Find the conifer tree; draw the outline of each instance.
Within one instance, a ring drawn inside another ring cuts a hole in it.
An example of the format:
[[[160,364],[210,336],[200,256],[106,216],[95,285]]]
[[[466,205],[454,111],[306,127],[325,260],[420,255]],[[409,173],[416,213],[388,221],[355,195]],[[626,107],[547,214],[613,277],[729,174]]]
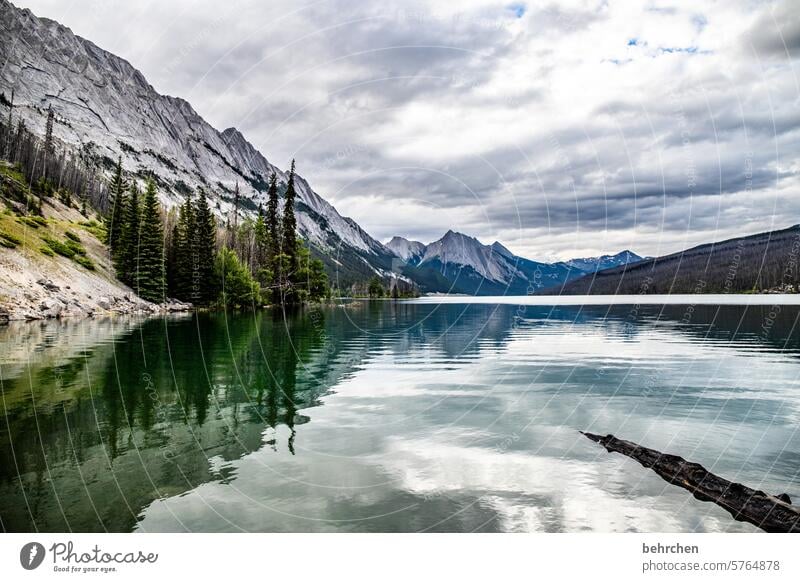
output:
[[[287,257],[287,263],[290,273],[297,269],[297,244],[296,219],[294,211],[294,204],[296,197],[295,184],[295,161],[292,160],[285,198],[281,229],[282,242],[281,246],[281,250]]]
[[[114,175],[111,182],[110,195],[111,198],[110,203],[111,208],[106,220],[107,234],[107,243],[113,257],[118,251],[122,232],[123,220],[125,213],[125,192],[127,189],[127,184],[122,174],[121,157],[120,157],[117,164]]]
[[[270,178],[268,190],[268,202],[266,216],[265,220],[267,228],[269,248],[269,258],[270,268],[274,269],[275,265],[275,260],[280,252],[280,236],[279,207],[279,200],[277,188],[277,177],[274,172]]]
[[[263,210],[260,205],[258,216],[253,227],[255,248],[254,273],[258,282],[265,286],[268,285],[270,269],[270,252],[269,235]]]
[[[175,246],[175,296],[182,300],[190,300],[194,283],[194,273],[197,267],[197,243],[195,221],[195,210],[190,193],[180,209],[174,242]]]
[[[178,262],[177,258],[178,254],[179,225],[178,220],[174,220],[167,239],[165,242],[165,261],[166,281],[167,289],[169,296],[179,299],[183,299],[177,284]]]
[[[160,208],[154,180],[148,180],[142,207],[138,257],[136,271],[136,279],[134,288],[139,296],[149,301],[160,302],[165,299],[165,281],[163,235],[163,228]]]
[[[195,216],[196,266],[193,270],[192,302],[199,305],[207,305],[216,299],[216,286],[214,278],[214,268],[216,249],[216,223],[208,205],[205,195],[202,191],[196,205]]]
[[[120,280],[129,285],[133,285],[138,253],[140,226],[140,211],[138,186],[135,181],[131,184],[130,195],[124,206],[124,213],[120,233],[120,239],[114,259],[117,275]]]
[[[278,274],[282,302],[292,303],[298,298],[292,289],[293,278],[296,274],[298,265],[297,248],[296,218],[294,211],[294,204],[296,196],[295,185],[295,161],[292,160],[285,197],[281,228],[281,256],[279,257]]]

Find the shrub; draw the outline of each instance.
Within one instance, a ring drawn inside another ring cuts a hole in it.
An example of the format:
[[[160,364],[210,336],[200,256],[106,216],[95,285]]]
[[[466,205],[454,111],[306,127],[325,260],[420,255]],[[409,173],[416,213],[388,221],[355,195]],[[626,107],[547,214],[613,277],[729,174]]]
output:
[[[93,271],[95,270],[95,266],[92,260],[85,256],[79,255],[73,258],[76,262],[87,269]]]
[[[17,217],[17,221],[23,224],[32,228],[37,229],[41,226],[45,226],[47,223],[45,219],[41,217],[37,216],[21,216]]]
[[[48,246],[41,246],[39,249],[40,252],[45,255],[50,257],[54,257],[56,255],[55,254],[52,249]]]
[[[21,244],[22,240],[15,236],[11,234],[0,231],[0,245],[7,248],[14,248]]]
[[[87,252],[85,248],[78,242],[71,239],[68,239],[63,243],[72,250],[74,254],[79,255],[85,256]]]
[[[80,239],[78,235],[71,231],[67,230],[64,235],[69,239],[75,242],[80,243]]]
[[[252,306],[260,302],[260,286],[252,277],[247,267],[241,263],[235,252],[227,248],[223,248],[217,255],[215,263],[215,277],[221,289],[219,302],[223,305],[232,308]]]
[[[56,240],[49,237],[43,237],[42,239],[51,250],[57,254],[71,259],[75,256],[76,252],[71,247],[66,244]]]

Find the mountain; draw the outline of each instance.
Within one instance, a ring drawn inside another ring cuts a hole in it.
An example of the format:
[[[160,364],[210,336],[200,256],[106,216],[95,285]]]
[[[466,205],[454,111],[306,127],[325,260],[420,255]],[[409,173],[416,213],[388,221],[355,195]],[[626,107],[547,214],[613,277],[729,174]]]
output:
[[[404,275],[418,283],[423,291],[458,293],[481,295],[521,295],[530,294],[540,289],[554,286],[583,275],[587,272],[565,263],[543,263],[517,256],[496,240],[492,245],[485,245],[473,237],[450,230],[442,238],[427,245],[395,236],[386,246],[404,263],[399,269]]]
[[[159,186],[159,193],[166,206],[179,205],[189,191],[202,189],[210,198],[210,203],[220,217],[231,217],[235,190],[239,186],[241,211],[253,215],[264,201],[268,179],[275,172],[284,191],[288,175],[265,158],[235,127],[219,131],[209,124],[183,99],[159,94],[131,64],[76,35],[67,27],[0,0],[0,90],[2,94],[0,112],[7,116],[13,91],[14,119],[22,118],[30,129],[44,135],[47,111],[51,106],[55,114],[53,133],[58,140],[71,144],[109,170],[120,155],[125,170],[142,179],[152,173]],[[332,205],[319,196],[302,177],[298,177],[296,210],[300,235],[311,244],[313,254],[322,258],[333,280],[343,286],[376,274],[386,275],[395,256],[351,219],[341,216]]]
[[[425,244],[417,241],[411,241],[402,237],[394,236],[385,246],[393,253],[404,261],[410,264],[414,264],[418,263],[425,251]]]
[[[613,255],[604,255],[597,257],[593,257],[573,259],[566,261],[567,264],[585,272],[592,272],[634,263],[642,260],[643,258],[629,250],[625,250]]]
[[[705,244],[665,256],[644,259],[639,262],[603,270],[584,276],[559,287],[544,290],[543,293],[582,294],[727,293],[757,291],[773,291],[796,292],[800,289],[800,271],[798,267],[798,250],[800,246],[800,224],[789,228]]]

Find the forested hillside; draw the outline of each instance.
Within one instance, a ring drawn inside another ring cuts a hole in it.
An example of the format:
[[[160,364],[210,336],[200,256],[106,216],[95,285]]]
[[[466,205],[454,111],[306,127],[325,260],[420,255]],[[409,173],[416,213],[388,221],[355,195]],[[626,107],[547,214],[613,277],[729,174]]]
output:
[[[660,257],[646,259],[635,264],[603,270],[567,283],[561,287],[554,287],[544,290],[541,294],[656,294],[679,293],[731,293],[772,291],[797,292],[800,279],[798,260],[800,253],[800,224],[786,229],[762,233],[694,247],[684,251]]]

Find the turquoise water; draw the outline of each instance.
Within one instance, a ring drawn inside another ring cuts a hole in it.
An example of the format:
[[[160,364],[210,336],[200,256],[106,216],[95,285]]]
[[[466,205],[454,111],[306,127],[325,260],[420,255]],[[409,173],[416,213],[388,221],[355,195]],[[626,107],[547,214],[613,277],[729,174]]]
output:
[[[800,497],[800,337],[797,306],[533,306],[359,301],[293,313],[209,314],[150,320],[101,319],[21,324],[0,328],[0,520],[5,531],[755,531],[712,504],[701,502],[627,458],[610,454],[577,431],[608,433],[701,463],[719,475],[766,491]]]

